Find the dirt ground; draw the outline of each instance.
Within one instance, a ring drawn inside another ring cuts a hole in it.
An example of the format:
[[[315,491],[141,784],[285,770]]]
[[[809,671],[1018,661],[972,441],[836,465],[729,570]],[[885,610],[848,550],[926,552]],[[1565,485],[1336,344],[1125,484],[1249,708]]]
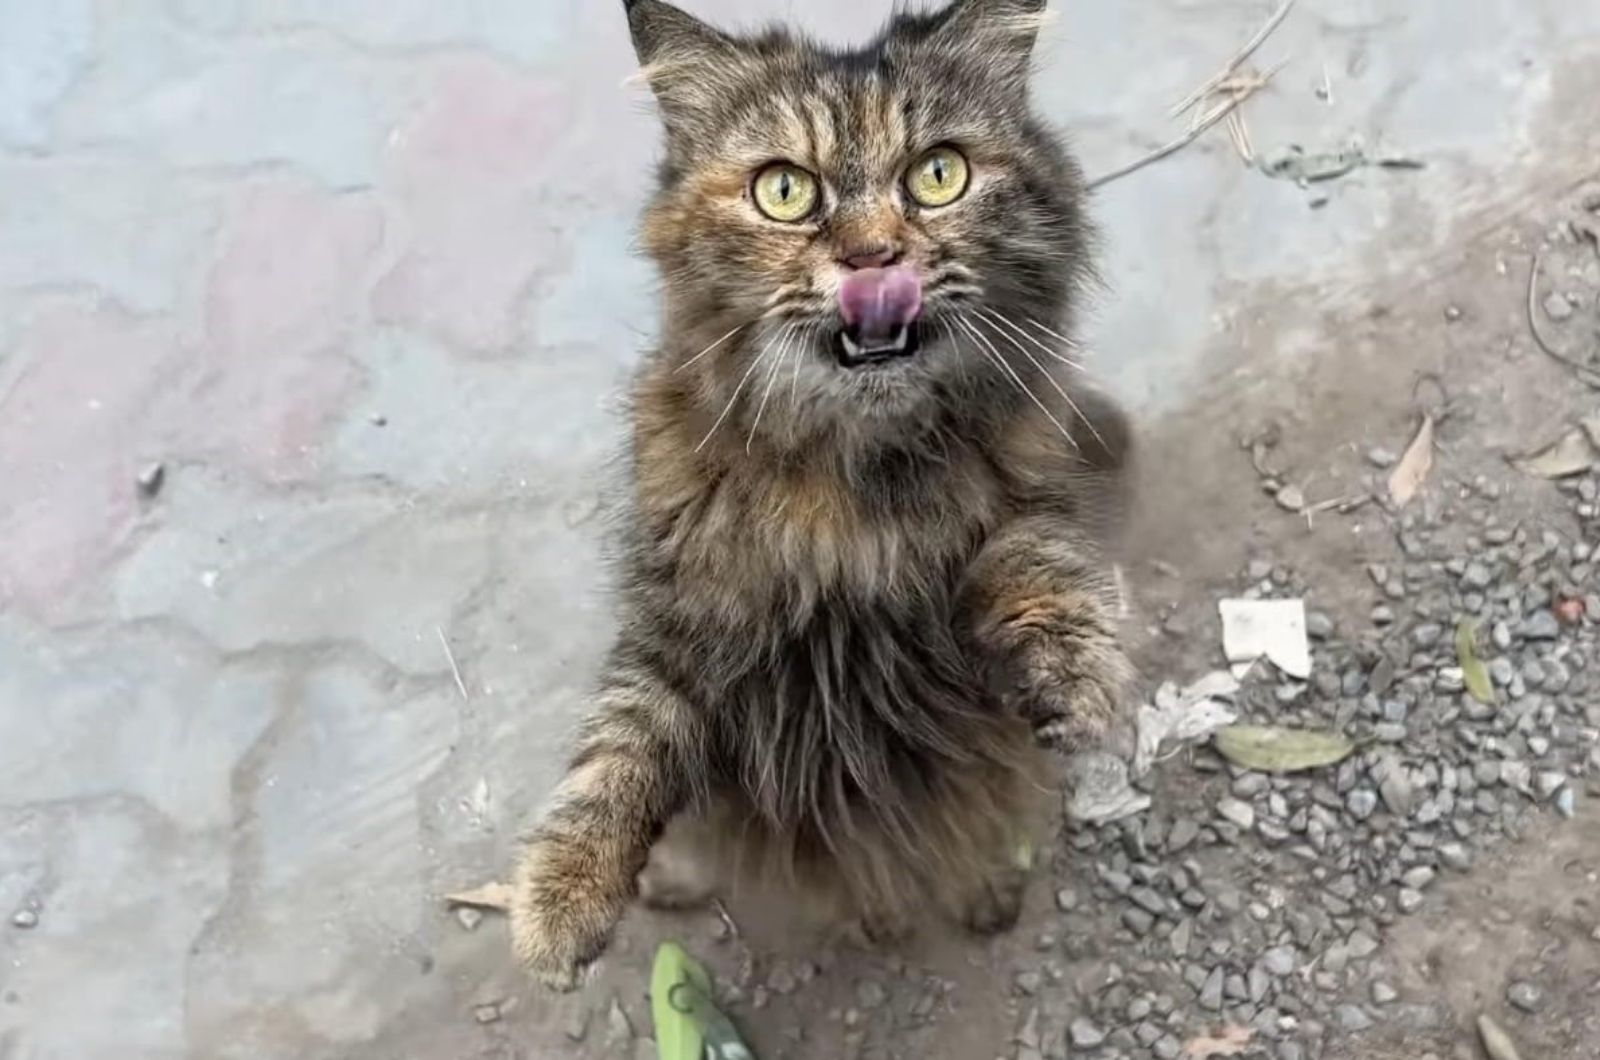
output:
[[[1514,215],[1471,219],[1428,257],[1436,268],[1394,268],[1394,276],[1336,293],[1288,288],[1264,293],[1257,311],[1239,313],[1212,381],[1184,410],[1146,427],[1140,460],[1139,511],[1128,547],[1135,602],[1130,628],[1146,676],[1197,675],[1221,662],[1215,600],[1233,590],[1251,560],[1292,568],[1308,587],[1307,602],[1342,624],[1361,624],[1381,597],[1368,574],[1370,564],[1396,564],[1399,517],[1378,503],[1307,517],[1284,510],[1267,491],[1242,441],[1273,433],[1269,462],[1315,500],[1381,494],[1388,471],[1376,471],[1366,454],[1373,447],[1403,450],[1424,409],[1442,410],[1437,461],[1418,506],[1449,523],[1453,497],[1476,497],[1492,483],[1488,509],[1521,527],[1553,527],[1575,540],[1587,532],[1571,518],[1570,492],[1511,468],[1506,457],[1531,451],[1595,408],[1596,391],[1535,347],[1528,325],[1527,286],[1533,251],[1590,314],[1585,325],[1562,332],[1594,344],[1600,319],[1600,247],[1563,226],[1600,188],[1593,179],[1549,187]],[[732,1004],[762,1057],[852,1056],[974,1058],[1023,1056],[1016,1042],[1031,1010],[1045,1009],[1043,1038],[1060,1034],[1075,1010],[1141,961],[1115,917],[1064,916],[1051,897],[1062,886],[1092,892],[1092,872],[1064,831],[1049,877],[1039,880],[1017,930],[987,944],[936,932],[893,956],[824,947],[783,910],[749,896],[732,906],[745,937],[733,940],[717,916],[640,914],[620,964],[637,969],[647,940],[664,933],[685,938],[731,981],[747,985]],[[1525,1057],[1600,1057],[1600,802],[1582,797],[1574,820],[1538,813],[1511,839],[1487,847],[1469,874],[1440,881],[1420,911],[1390,923],[1377,963],[1347,984],[1357,990],[1382,970],[1400,1000],[1359,1034],[1330,1029],[1322,1057],[1406,1060],[1479,1057],[1476,1017],[1486,1012],[1515,1036]],[[1214,775],[1176,766],[1160,771],[1156,809],[1205,805],[1217,795]],[[636,973],[603,979],[578,1009],[612,992],[641,1027]],[[1526,979],[1544,984],[1539,1012],[1523,1013],[1507,1003],[1508,983]],[[1053,1006],[1017,984],[1019,971],[1042,965],[1063,1001]],[[1266,354],[1292,330],[1297,344],[1328,352],[1275,364]],[[1042,1048],[1043,1055],[1124,1055],[1106,1046],[1087,1050]],[[883,983],[891,1016],[864,1007],[879,991]],[[1215,856],[1259,859],[1248,843]],[[1278,1056],[1265,1041],[1241,1055]]]

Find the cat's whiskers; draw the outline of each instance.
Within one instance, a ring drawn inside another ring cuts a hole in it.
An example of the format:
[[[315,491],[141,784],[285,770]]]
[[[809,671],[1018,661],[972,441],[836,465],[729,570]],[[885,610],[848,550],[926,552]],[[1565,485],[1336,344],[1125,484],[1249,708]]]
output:
[[[692,365],[710,353],[732,336],[751,322],[746,322],[736,326],[714,341],[704,349],[674,369],[674,372],[681,371]]]
[[[791,385],[791,405],[798,410],[798,388],[801,368],[804,358],[804,352],[811,342],[820,324],[815,322],[806,326],[801,334],[793,355],[794,364]]]
[[[954,317],[955,321],[978,343],[985,348],[990,359],[1007,374],[1011,380],[1040,410],[1051,422],[1074,449],[1078,449],[1077,442],[1046,405],[1028,385],[992,343],[967,319],[966,314],[958,313]]]
[[[1103,449],[1110,450],[1104,439],[1070,394],[1054,377],[1045,366],[1013,337],[1001,331],[991,320],[989,325],[995,328],[996,334],[1004,338],[1029,360],[1046,380],[1067,403],[1072,410],[1090,431]]]
[[[1081,348],[1077,342],[1060,334],[1034,318],[1030,317],[1026,320],[1045,334],[1059,341],[1069,349],[1077,350]]]
[[[745,451],[749,454],[762,417],[770,399],[774,384],[783,366],[785,357],[796,331],[802,325],[797,320],[786,325],[781,334],[782,340],[777,349],[761,400],[747,436]]]
[[[1087,368],[1081,363],[1065,356],[1022,328],[1009,318],[995,310],[985,307],[978,310],[991,321],[1000,323],[1052,358],[1080,372],[1087,372]]]
[[[768,342],[759,355],[753,359],[751,364],[736,386],[728,401],[706,434],[695,447],[694,452],[699,453],[709,441],[730,413],[749,379],[761,365],[783,332],[779,331]]]

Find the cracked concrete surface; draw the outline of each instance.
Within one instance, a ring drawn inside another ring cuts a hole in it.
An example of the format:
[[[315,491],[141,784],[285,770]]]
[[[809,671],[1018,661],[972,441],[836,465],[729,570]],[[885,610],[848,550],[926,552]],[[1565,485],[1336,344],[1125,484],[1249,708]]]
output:
[[[636,88],[620,10],[573,0],[126,0],[0,0],[0,914],[0,1057],[19,1060],[502,1056],[505,1042],[471,1021],[472,1002],[517,980],[493,925],[468,935],[438,908],[438,894],[494,875],[555,773],[609,630],[597,536],[604,463],[620,432],[614,395],[653,326],[652,275],[628,250],[656,138]],[[1099,193],[1107,282],[1087,325],[1099,373],[1145,417],[1179,406],[1284,288],[1328,298],[1365,276],[1426,267],[1448,231],[1593,165],[1600,131],[1558,123],[1600,87],[1600,5],[1498,0],[1399,7],[1367,0],[1303,0],[1260,57],[1294,59],[1246,110],[1256,148],[1367,146],[1426,160],[1423,171],[1368,170],[1307,190],[1242,167],[1222,132]],[[1091,175],[1175,136],[1165,109],[1219,65],[1269,12],[1263,2],[1086,0],[1064,5],[1043,44],[1038,101],[1073,137]],[[886,7],[831,0],[780,11],[832,39],[867,33]],[[556,1051],[560,1028],[531,1019],[526,1056]],[[713,18],[749,24],[745,6],[722,0],[688,5]],[[155,461],[166,469],[158,495],[142,496],[136,478]],[[1281,330],[1277,357],[1325,356]],[[459,694],[441,638],[447,638],[469,694]],[[21,909],[37,911],[35,927],[8,925]]]

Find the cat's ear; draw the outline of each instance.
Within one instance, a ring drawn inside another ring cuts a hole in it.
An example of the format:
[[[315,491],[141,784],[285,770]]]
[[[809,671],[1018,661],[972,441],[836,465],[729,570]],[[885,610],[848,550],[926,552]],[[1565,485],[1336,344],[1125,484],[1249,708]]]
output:
[[[1030,69],[1031,54],[1040,29],[1048,17],[1045,0],[955,0],[940,15],[940,25],[935,35],[966,52],[980,58],[997,80],[1020,91],[1025,90]]]
[[[675,115],[693,104],[696,87],[715,79],[716,68],[735,57],[736,47],[731,39],[693,16],[664,0],[623,0],[631,36],[640,65],[640,77],[652,88],[671,127]]]

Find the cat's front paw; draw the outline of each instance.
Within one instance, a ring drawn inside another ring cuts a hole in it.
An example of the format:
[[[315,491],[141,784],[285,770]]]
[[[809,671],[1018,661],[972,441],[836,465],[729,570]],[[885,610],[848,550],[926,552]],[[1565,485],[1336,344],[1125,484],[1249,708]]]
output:
[[[1116,643],[1075,641],[1059,644],[1043,639],[1031,643],[1011,658],[1007,673],[1009,706],[1031,724],[1040,743],[1068,751],[1101,745],[1126,712],[1126,690],[1130,682],[1131,666]]]
[[[524,966],[545,986],[562,992],[578,987],[588,969],[603,953],[626,906],[626,896],[592,878],[583,860],[553,844],[534,841],[525,850],[515,872],[509,917],[512,946]]]

